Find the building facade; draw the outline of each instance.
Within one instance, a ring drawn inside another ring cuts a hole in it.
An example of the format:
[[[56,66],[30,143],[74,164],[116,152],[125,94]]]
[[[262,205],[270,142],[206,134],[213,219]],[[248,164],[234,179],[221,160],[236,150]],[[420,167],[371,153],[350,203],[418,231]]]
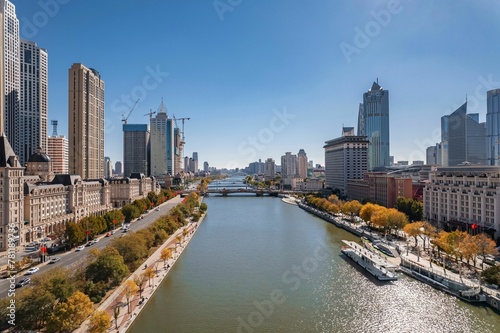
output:
[[[292,180],[298,177],[298,169],[297,156],[290,153],[292,152],[286,152],[281,158],[281,171],[283,187],[285,189],[291,189],[292,185]]]
[[[275,162],[272,158],[268,158],[265,162],[265,179],[267,180],[271,180],[275,178],[276,171],[276,167]]]
[[[375,81],[370,90],[363,94],[363,113],[362,120],[363,124],[361,134],[367,137],[369,142],[368,153],[368,170],[384,169],[383,168],[390,165],[389,154],[390,156],[389,117],[389,91],[384,89]]]
[[[105,176],[104,153],[104,93],[105,87],[100,75],[95,69],[88,68],[79,63],[75,63],[69,70],[69,90],[68,107],[69,137],[69,173],[79,175],[85,179],[92,179],[101,178]]]
[[[138,199],[141,199],[147,197],[148,193],[152,191],[157,192],[157,185],[155,177],[148,177],[140,173],[132,173],[129,177],[110,179],[111,203],[113,207],[121,207]],[[150,207],[145,208],[149,209]]]
[[[451,114],[441,117],[441,124],[442,166],[455,166],[469,163],[487,165],[486,148],[486,123],[479,123],[479,114],[467,114],[467,101]]]
[[[487,151],[487,155],[488,165],[500,166],[500,89],[495,89],[487,92],[487,108],[486,121]]]
[[[173,119],[169,119],[166,112],[166,108],[162,100],[159,110],[155,118],[151,118],[150,131],[150,143],[151,155],[150,159],[151,167],[151,175],[155,177],[164,176],[168,174],[170,175],[174,175],[174,129]]]
[[[66,137],[61,135],[62,136],[52,136],[48,137],[47,142],[47,154],[50,158],[52,162],[52,166],[54,174],[68,174],[69,172],[68,162],[69,160],[68,141]]]
[[[123,150],[124,176],[128,177],[133,173],[141,173],[145,175],[149,175],[149,162],[150,148],[150,133],[147,124],[123,124],[124,139],[123,146]]]
[[[104,178],[108,179],[112,177],[112,162],[110,158],[111,157],[105,157],[105,174]]]
[[[368,169],[368,150],[369,142],[366,136],[355,136],[352,127],[344,127],[342,133],[341,137],[326,142],[324,147],[325,151],[326,187],[334,189],[339,189],[342,193],[346,194],[347,190],[347,183],[348,179],[362,179],[363,175]]]
[[[305,149],[300,149],[297,155],[297,172],[299,177],[304,179],[307,178],[308,174],[308,161],[307,156],[304,150]]]
[[[18,154],[21,165],[25,165],[31,155],[35,153],[39,147],[45,152],[47,151],[48,107],[48,55],[45,49],[38,47],[36,43],[30,41],[20,40],[20,73],[19,124],[19,130],[15,139],[14,150]]]
[[[486,232],[495,237],[498,242],[500,235],[500,167],[494,166],[470,166],[441,167],[430,173],[430,179],[427,183],[424,190],[424,218],[440,227],[454,228],[458,227],[471,232],[474,224],[478,232]]]

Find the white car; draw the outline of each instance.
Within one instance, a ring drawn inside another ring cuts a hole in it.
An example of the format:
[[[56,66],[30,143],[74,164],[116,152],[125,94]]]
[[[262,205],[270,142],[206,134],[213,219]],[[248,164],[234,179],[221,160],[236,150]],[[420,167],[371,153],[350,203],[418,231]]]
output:
[[[31,268],[27,271],[26,275],[30,275],[36,273],[38,270],[39,272],[39,267],[33,267]]]
[[[78,246],[75,251],[81,251],[85,249],[85,246],[81,245],[82,246]]]

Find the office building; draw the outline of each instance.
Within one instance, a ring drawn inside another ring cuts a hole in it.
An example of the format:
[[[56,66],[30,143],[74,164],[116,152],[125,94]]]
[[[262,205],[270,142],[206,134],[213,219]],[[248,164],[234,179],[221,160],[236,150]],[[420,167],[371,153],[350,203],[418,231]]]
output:
[[[185,173],[190,172],[190,158],[187,156],[185,156],[184,159],[184,171]]]
[[[69,169],[68,168],[69,153],[68,150],[68,141],[66,137],[61,135],[62,136],[51,136],[47,138],[47,154],[50,158],[52,162],[52,166],[54,174],[67,174]]]
[[[198,172],[198,154],[197,152],[193,152],[192,156],[192,160],[191,171],[195,173]]]
[[[20,79],[19,118],[19,125],[17,135],[14,142],[14,150],[18,154],[21,165],[25,165],[31,155],[35,153],[39,146],[44,152],[48,152],[47,141],[47,137],[48,121],[47,117],[48,109],[48,55],[46,50],[39,47],[33,42],[21,40],[20,45],[20,71],[21,75]]]
[[[281,169],[283,189],[292,189],[292,183],[293,179],[298,177],[298,165],[297,156],[290,153],[292,152],[286,152],[281,158]]]
[[[358,120],[357,135],[359,136],[363,136],[365,135],[365,131],[364,126],[365,126],[364,121],[364,107],[363,103],[359,103],[358,114]]]
[[[307,156],[304,150],[305,149],[300,149],[297,155],[297,168],[298,176],[303,179],[307,178],[308,165],[308,161]]]
[[[2,46],[1,50],[0,61],[0,132],[5,134],[13,146],[20,129],[19,114],[20,73],[20,59],[19,54],[20,50],[19,23],[15,11],[15,5],[7,0],[0,0],[0,42]]]
[[[121,161],[117,161],[116,163],[115,161],[115,168],[114,173],[115,175],[119,175],[122,174],[122,163]]]
[[[206,160],[203,165],[203,170],[205,173],[210,171],[209,164]]]
[[[389,116],[389,91],[382,88],[377,82],[373,83],[371,89],[367,92],[363,94],[363,106],[361,116],[358,115],[358,129],[358,133],[367,137],[369,142],[368,153],[368,170],[378,170],[390,165]]]
[[[69,93],[68,104],[69,142],[69,173],[79,175],[84,179],[95,179],[104,177],[105,173],[104,156],[104,93],[105,87],[100,75],[95,69],[85,67],[83,64],[75,63],[69,70]]]
[[[478,164],[487,165],[486,148],[486,123],[479,123],[479,114],[467,114],[467,101],[451,114],[441,117],[441,132],[442,166],[454,166],[468,164]]]
[[[103,176],[107,179],[111,178],[112,176],[112,162],[110,158],[111,157],[105,157],[105,176]]]
[[[487,164],[496,166],[500,165],[500,89],[495,89],[487,92],[487,109],[486,120],[487,152],[487,156],[488,162]]]
[[[140,173],[145,175],[149,175],[149,165],[148,160],[150,145],[150,133],[147,124],[123,124],[124,141],[123,142],[123,159],[124,177],[128,177],[133,173]]]
[[[167,114],[167,110],[162,99],[162,101],[155,118],[151,118],[150,131],[150,143],[151,155],[150,159],[151,167],[151,175],[157,177],[159,176],[174,175],[174,126],[173,119],[170,119]]]
[[[342,132],[342,136],[332,140],[326,141],[324,147],[325,151],[326,187],[339,190],[346,195],[347,191],[347,183],[348,179],[362,179],[363,173],[367,171],[368,165],[368,150],[369,142],[366,136],[354,136],[354,127],[343,127]]]
[[[275,162],[272,158],[268,158],[265,162],[265,179],[267,180],[271,180],[275,178],[276,171],[276,167]]]

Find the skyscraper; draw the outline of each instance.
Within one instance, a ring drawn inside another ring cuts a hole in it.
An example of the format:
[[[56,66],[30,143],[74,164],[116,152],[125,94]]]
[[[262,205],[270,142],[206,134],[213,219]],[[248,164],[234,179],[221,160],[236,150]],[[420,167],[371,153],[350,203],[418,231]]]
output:
[[[174,132],[173,119],[168,119],[167,111],[163,101],[162,101],[155,118],[151,118],[150,132],[151,162],[151,175],[156,177],[160,176],[164,176],[168,174],[173,175],[174,173]]]
[[[275,162],[272,158],[268,158],[265,162],[265,179],[267,180],[271,180],[275,178],[276,168]]]
[[[39,146],[44,152],[48,151],[47,143],[48,83],[48,55],[46,50],[38,47],[36,43],[29,41],[21,40],[20,45],[20,67],[21,77],[20,81],[19,128],[14,143],[14,149],[18,155],[21,165],[25,165],[31,155],[35,153]]]
[[[147,124],[123,124],[124,139],[123,148],[124,177],[129,177],[131,173],[142,173],[145,175],[149,175],[148,156],[150,140],[150,133]]]
[[[95,179],[104,177],[105,173],[104,156],[104,82],[101,78],[100,74],[94,69],[85,67],[83,64],[75,63],[69,70],[69,87],[68,110],[69,136],[69,173],[79,175],[84,179]]]
[[[358,120],[357,135],[359,136],[363,136],[365,131],[364,130],[364,108],[363,103],[359,103],[358,114]]]
[[[206,160],[203,165],[203,170],[204,172],[208,172],[209,170],[209,164]]]
[[[193,152],[192,156],[192,160],[191,171],[194,172],[198,172],[198,154],[197,152]]]
[[[487,112],[486,116],[487,138],[487,157],[489,165],[500,165],[500,89],[495,89],[487,92]]]
[[[362,127],[358,125],[358,134],[365,135],[369,139],[368,158],[368,166],[369,170],[375,170],[383,168],[390,165],[389,157],[390,153],[389,128],[389,91],[384,89],[379,85],[378,82],[374,82],[370,90],[363,94],[363,106],[361,116],[358,115],[358,123],[362,123]]]
[[[479,164],[485,165],[487,161],[486,152],[486,123],[479,123],[479,114],[467,114],[467,102],[466,102],[452,113],[441,118],[441,128],[442,166],[456,166],[464,163]]]
[[[105,176],[103,176],[107,179],[112,177],[112,162],[110,158],[109,157],[105,157]]]
[[[58,136],[57,130],[58,120],[52,120],[51,123],[53,127],[53,131],[52,136],[48,137],[47,144],[47,154],[50,158],[52,162],[52,169],[55,174],[68,174],[68,161],[69,157],[68,148],[68,140],[63,136]]]
[[[352,179],[362,179],[363,173],[367,171],[367,160],[369,143],[366,136],[354,136],[354,127],[343,127],[341,137],[331,140],[325,142],[325,158],[326,180],[326,186],[334,189],[338,189],[345,194],[347,190],[347,180]]]
[[[115,168],[114,172],[117,176],[118,175],[122,174],[122,163],[121,161],[117,161],[116,163],[115,161]]]
[[[13,145],[17,138],[16,133],[19,133],[19,128],[20,124],[18,116],[19,104],[20,76],[20,65],[19,52],[20,48],[19,29],[19,22],[16,16],[14,4],[7,0],[0,0],[0,45],[2,45],[0,59],[0,118],[0,133],[5,132],[9,140]]]
[[[303,178],[307,178],[308,165],[308,161],[307,156],[304,150],[305,149],[300,149],[297,155],[297,172],[299,177],[305,179]]]

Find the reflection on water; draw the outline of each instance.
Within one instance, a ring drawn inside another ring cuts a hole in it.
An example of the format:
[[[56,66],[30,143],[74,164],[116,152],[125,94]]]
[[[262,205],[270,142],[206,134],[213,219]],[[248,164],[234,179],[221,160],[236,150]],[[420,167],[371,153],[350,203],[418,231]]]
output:
[[[489,309],[469,305],[410,278],[403,276],[396,282],[380,283],[357,268],[339,254],[342,239],[357,240],[353,236],[303,211],[298,207],[285,204],[278,198],[252,197],[210,197],[206,199],[209,210],[196,235],[170,273],[129,331],[135,333],[160,332],[215,332],[484,332],[500,332],[500,316]]]

